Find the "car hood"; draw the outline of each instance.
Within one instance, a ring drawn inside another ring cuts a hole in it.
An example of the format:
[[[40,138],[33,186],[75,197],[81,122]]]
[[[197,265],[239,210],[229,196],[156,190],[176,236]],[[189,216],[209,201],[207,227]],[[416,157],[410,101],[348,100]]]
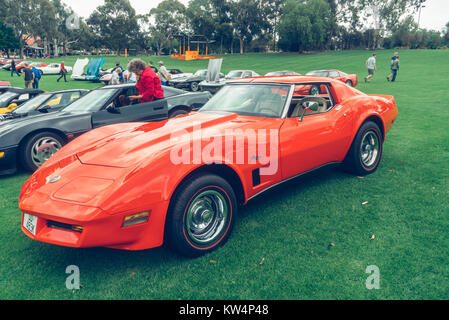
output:
[[[99,74],[101,66],[104,64],[105,60],[104,58],[99,58],[101,59],[92,59],[89,64],[87,68],[87,77],[95,77]]]
[[[65,112],[61,111],[59,112],[55,112],[40,114],[31,114],[27,116],[5,121],[0,121],[0,146],[4,142],[4,138],[11,132],[23,129],[31,128],[34,124],[34,126],[39,126],[44,125],[43,129],[44,128],[51,127],[51,124],[54,124],[56,120],[58,123],[66,121],[69,121],[70,118],[75,118],[82,117],[87,115],[91,116],[89,112],[81,113],[77,113]]]
[[[190,75],[192,76],[188,76],[178,77],[171,80],[172,82],[176,82],[193,81],[200,81],[204,80],[204,77],[194,76],[196,75]]]
[[[84,69],[87,64],[88,66],[89,60],[90,59],[86,58],[84,59],[77,59],[77,60],[73,68],[73,70],[72,75],[76,76],[80,76],[84,73]]]
[[[144,161],[149,161],[153,158],[156,159],[162,152],[169,152],[172,148],[191,143],[195,140],[200,140],[219,136],[223,137],[227,134],[231,134],[231,130],[250,130],[269,129],[273,124],[277,130],[282,125],[282,119],[277,119],[243,116],[232,113],[222,112],[198,112],[185,116],[153,123],[137,124],[114,134],[108,133],[101,139],[93,142],[89,136],[83,142],[76,146],[72,145],[70,149],[77,150],[77,158],[84,164],[123,168],[134,166]],[[208,144],[203,142],[203,146]]]

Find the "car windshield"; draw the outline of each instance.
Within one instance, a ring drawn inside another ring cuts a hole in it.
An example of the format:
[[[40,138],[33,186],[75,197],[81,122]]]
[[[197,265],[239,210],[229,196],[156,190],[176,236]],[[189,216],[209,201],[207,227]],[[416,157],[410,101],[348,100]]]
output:
[[[307,75],[316,76],[327,77],[328,72],[324,71],[311,71],[306,74]]]
[[[199,70],[193,75],[202,77],[205,76],[203,77],[207,76],[207,70]]]
[[[64,107],[64,111],[75,112],[90,112],[99,111],[104,105],[117,91],[117,89],[110,89],[104,89],[94,90],[90,92],[81,98],[77,100],[65,108]]]
[[[243,72],[241,71],[232,71],[228,73],[226,77],[231,78],[239,78],[241,77]]]
[[[6,107],[5,104],[13,97],[17,95],[16,93],[11,92],[7,92],[1,95],[0,96],[0,107]]]
[[[290,88],[290,86],[286,85],[256,84],[234,84],[230,85],[226,85],[210,100],[200,110],[201,112],[208,111],[222,111],[236,113],[240,115],[244,115],[262,117],[281,117]]]
[[[32,99],[31,99],[16,109],[14,112],[20,114],[25,114],[34,110],[47,100],[51,95],[52,94],[41,94]]]

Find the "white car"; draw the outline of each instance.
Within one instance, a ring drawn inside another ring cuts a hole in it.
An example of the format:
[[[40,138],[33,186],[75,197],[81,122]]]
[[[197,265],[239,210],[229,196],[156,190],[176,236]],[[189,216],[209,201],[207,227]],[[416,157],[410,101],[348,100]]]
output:
[[[54,75],[59,74],[61,69],[61,65],[58,63],[52,63],[45,67],[38,67],[39,71],[40,69],[44,75]],[[72,71],[72,67],[68,66],[65,66],[66,71],[67,69],[67,73],[73,72]]]

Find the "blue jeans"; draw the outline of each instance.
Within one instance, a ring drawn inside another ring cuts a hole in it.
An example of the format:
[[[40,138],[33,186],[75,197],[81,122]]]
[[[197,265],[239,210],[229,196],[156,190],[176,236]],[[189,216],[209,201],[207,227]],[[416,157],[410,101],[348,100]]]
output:
[[[35,78],[33,84],[33,89],[39,89],[39,79]]]
[[[397,76],[398,70],[392,70],[392,77],[391,82],[395,82]]]
[[[20,75],[18,71],[14,68],[11,68],[11,77],[15,76],[14,75],[15,72],[20,78]]]

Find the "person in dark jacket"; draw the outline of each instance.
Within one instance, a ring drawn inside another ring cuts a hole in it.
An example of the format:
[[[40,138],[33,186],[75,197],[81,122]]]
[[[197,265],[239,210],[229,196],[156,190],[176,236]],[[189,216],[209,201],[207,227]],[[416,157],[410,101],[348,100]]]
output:
[[[28,64],[25,64],[23,70],[24,79],[25,83],[25,88],[31,88],[34,82],[35,76],[32,70],[29,68]]]
[[[15,76],[14,75],[15,72],[20,78],[20,75],[16,68],[16,63],[14,59],[12,59],[11,62],[11,77]]]
[[[397,77],[397,73],[398,73],[400,67],[399,56],[398,52],[395,52],[390,64],[391,74],[387,77],[387,81],[395,82]]]
[[[32,69],[31,69],[34,75],[34,79],[33,86],[32,84],[33,89],[39,89],[39,82],[42,76],[42,72],[40,70],[33,66]]]
[[[139,59],[135,59],[130,61],[127,67],[128,71],[136,74],[138,81],[136,85],[139,95],[135,96],[129,96],[130,101],[137,100],[141,103],[149,102],[165,98],[164,97],[164,92],[162,88],[160,79],[149,66],[147,66],[145,62]]]

